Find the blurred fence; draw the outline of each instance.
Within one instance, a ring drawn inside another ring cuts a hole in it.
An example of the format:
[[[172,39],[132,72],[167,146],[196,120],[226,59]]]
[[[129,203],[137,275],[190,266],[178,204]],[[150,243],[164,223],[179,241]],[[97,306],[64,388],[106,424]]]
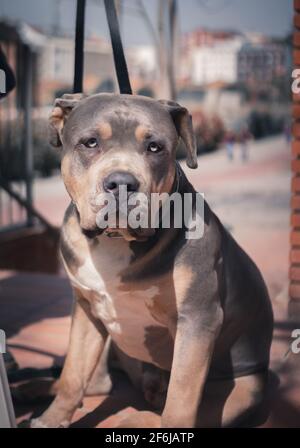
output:
[[[9,66],[16,78],[16,87],[6,97],[1,99],[0,106],[0,231],[17,226],[30,226],[33,222],[33,216],[31,210],[18,200],[20,196],[27,204],[32,205],[33,162],[32,139],[32,107],[37,96],[37,49],[41,44],[39,34],[32,31],[27,25],[20,23],[15,25],[8,23],[0,22],[0,45]]]
[[[13,188],[22,196],[26,198],[26,184],[28,181],[26,178],[24,143],[24,111],[21,107],[20,89],[18,84],[17,89],[1,101],[0,110],[0,174],[2,182],[0,184],[0,230],[4,230],[10,227],[18,225],[26,225],[28,218],[25,210],[3,187],[3,182],[7,182]],[[13,70],[17,78],[20,76],[20,49],[18,43],[5,42],[1,41],[0,44],[9,64]],[[11,185],[11,181],[15,180],[18,173],[18,181]]]

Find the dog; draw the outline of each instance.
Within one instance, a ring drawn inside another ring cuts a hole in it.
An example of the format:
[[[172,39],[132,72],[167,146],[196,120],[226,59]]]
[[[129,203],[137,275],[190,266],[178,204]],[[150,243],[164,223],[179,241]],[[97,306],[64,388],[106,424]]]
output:
[[[62,151],[61,172],[71,203],[66,212],[61,234],[61,256],[74,291],[74,304],[69,348],[54,401],[41,417],[30,422],[32,427],[67,427],[84,396],[89,390],[109,392],[111,383],[107,365],[109,346],[113,345],[120,362],[135,384],[143,390],[145,396],[159,411],[141,411],[119,419],[119,427],[231,427],[241,424],[264,403],[268,379],[269,356],[273,327],[273,314],[267,290],[258,268],[237,243],[205,202],[204,207],[204,229],[202,238],[186,239],[185,228],[133,228],[100,229],[97,223],[98,204],[97,195],[107,193],[118,199],[118,186],[125,185],[129,196],[140,191],[148,196],[152,193],[190,193],[193,197],[197,194],[176,161],[176,151],[179,141],[186,147],[186,165],[194,170],[197,166],[197,152],[191,117],[187,109],[172,101],[159,101],[141,96],[102,94],[87,96],[73,94],[56,100],[50,119],[50,142]]]

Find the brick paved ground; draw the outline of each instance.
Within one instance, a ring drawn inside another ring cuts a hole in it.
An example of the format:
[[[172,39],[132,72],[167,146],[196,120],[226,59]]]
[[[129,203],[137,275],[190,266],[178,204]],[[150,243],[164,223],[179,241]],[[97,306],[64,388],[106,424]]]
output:
[[[204,192],[210,204],[240,243],[254,259],[264,274],[272,299],[276,320],[274,338],[272,349],[272,368],[278,373],[281,383],[279,389],[274,395],[271,414],[264,427],[300,427],[300,355],[287,354],[291,339],[291,330],[300,327],[300,321],[291,322],[287,317],[287,290],[290,170],[289,150],[282,138],[274,138],[266,141],[252,144],[250,148],[250,160],[246,163],[241,162],[237,146],[234,162],[229,162],[224,151],[201,157],[198,171],[185,170],[190,179],[200,192]],[[30,368],[43,369],[62,364],[67,345],[70,321],[71,293],[66,279],[36,274],[30,276],[11,272],[1,272],[0,277],[0,302],[1,308],[0,327],[6,329],[9,337],[9,346],[22,369]],[[73,425],[82,427],[111,426],[114,422],[112,415],[124,408],[129,412],[135,409],[145,409],[145,402],[123,377],[118,376],[113,394],[108,397],[93,397],[85,399],[83,408],[76,412]],[[35,189],[37,206],[53,223],[60,225],[68,198],[58,177],[46,180],[38,181]],[[43,406],[30,405],[26,406],[16,405],[18,421],[41,412]],[[31,375],[32,371],[24,371]]]

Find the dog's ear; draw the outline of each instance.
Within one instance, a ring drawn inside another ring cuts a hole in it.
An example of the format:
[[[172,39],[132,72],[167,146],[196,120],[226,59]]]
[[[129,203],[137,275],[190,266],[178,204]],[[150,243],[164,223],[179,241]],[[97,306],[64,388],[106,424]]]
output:
[[[160,100],[159,103],[163,105],[170,114],[172,118],[178,134],[180,136],[186,147],[187,152],[187,156],[186,163],[188,167],[194,169],[198,167],[197,158],[197,149],[196,140],[193,128],[192,118],[187,109],[181,106],[176,102],[164,100]]]
[[[71,112],[85,96],[84,94],[79,93],[77,94],[64,94],[61,98],[57,98],[54,103],[54,107],[50,116],[49,121],[49,140],[51,145],[58,148],[62,146],[61,134],[66,121],[68,117]]]

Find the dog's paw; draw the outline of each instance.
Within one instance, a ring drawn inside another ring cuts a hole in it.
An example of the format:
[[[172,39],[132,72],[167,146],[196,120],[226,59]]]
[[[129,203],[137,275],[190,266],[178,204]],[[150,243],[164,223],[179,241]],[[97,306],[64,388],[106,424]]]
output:
[[[23,429],[24,428],[48,428],[48,426],[43,423],[39,418],[35,418],[37,419],[24,420],[18,424],[18,427]]]
[[[18,426],[20,428],[25,428],[40,429],[59,428],[68,428],[70,424],[70,422],[66,421],[63,422],[57,426],[52,425],[46,423],[39,418],[34,418],[36,419],[26,420],[22,421]]]
[[[46,429],[50,427],[41,420],[42,419],[36,418],[31,420],[30,421],[30,426],[28,427],[33,428],[41,428]]]

